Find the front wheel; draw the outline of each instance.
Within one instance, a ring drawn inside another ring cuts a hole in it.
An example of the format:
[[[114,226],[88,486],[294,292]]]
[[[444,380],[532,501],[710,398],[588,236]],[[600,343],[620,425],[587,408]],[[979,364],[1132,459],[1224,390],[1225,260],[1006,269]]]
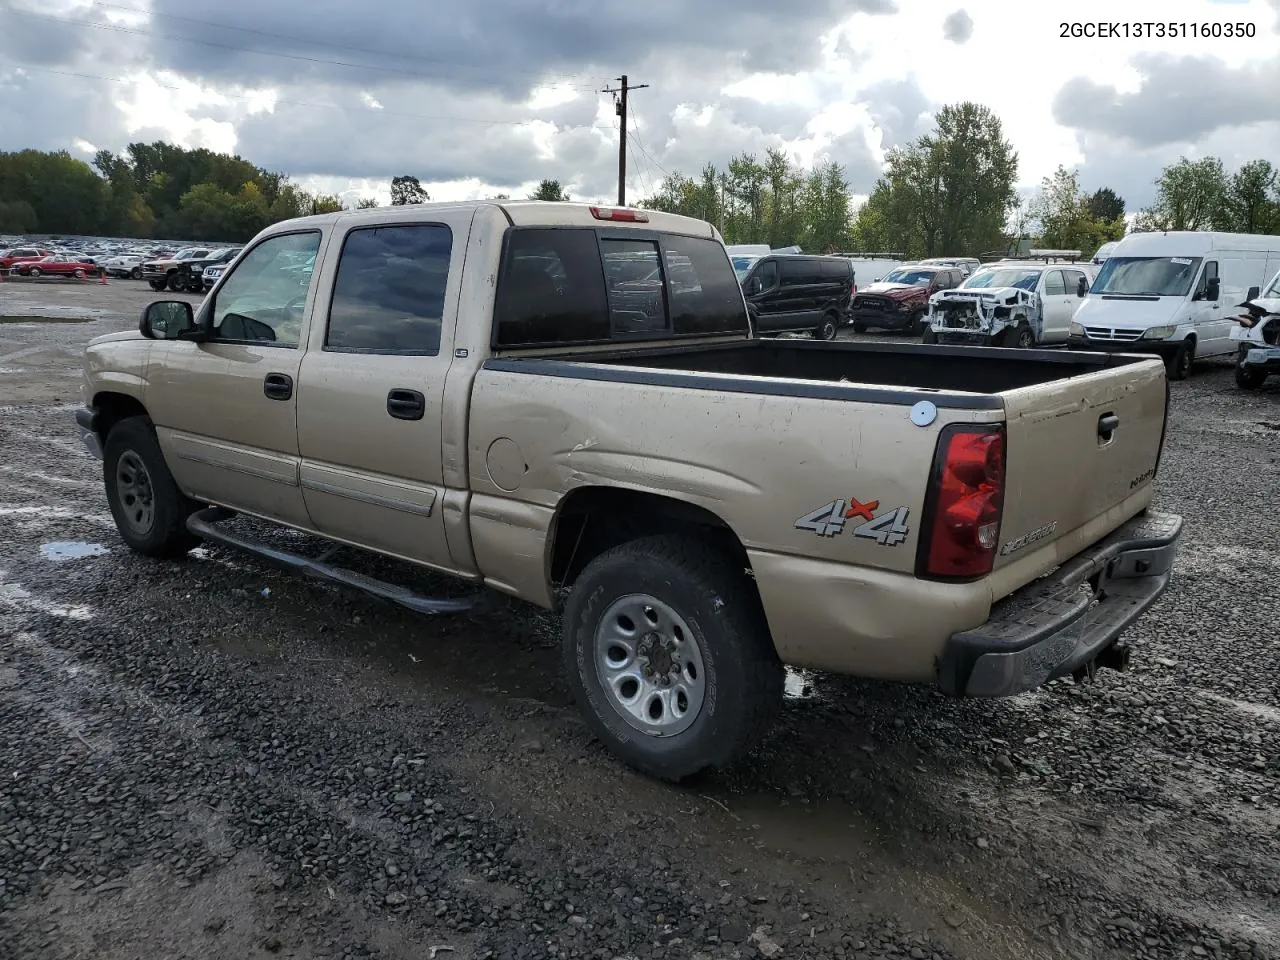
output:
[[[85,270],[81,269],[76,269],[74,272],[74,277],[79,280],[85,280],[87,275]]]
[[[591,560],[573,585],[563,614],[563,651],[568,680],[592,730],[615,756],[641,772],[673,783],[741,758],[759,740],[776,715],[782,700],[784,672],[773,646],[757,594],[739,564],[706,543],[684,536],[649,536],[616,546]]]
[[[149,279],[149,284],[153,290],[159,292],[165,290],[167,283],[167,279]]]
[[[1190,376],[1194,363],[1195,343],[1187,338],[1167,364],[1169,379],[1178,380],[1185,380]]]
[[[27,271],[27,275],[31,278],[35,279],[39,278],[42,274],[42,270],[37,267],[32,267]]]
[[[185,284],[176,272],[169,275],[166,285],[171,292],[182,292]]]
[[[137,552],[156,557],[176,557],[184,554],[201,541],[186,529],[186,519],[198,506],[180,492],[167,466],[150,422],[144,417],[133,417],[120,421],[111,428],[104,447],[104,480],[109,506],[118,531],[127,545]]]
[[[130,270],[129,275],[132,279],[137,280],[141,280],[143,277],[142,271],[140,267],[135,267]]]
[[[927,344],[934,344],[938,343],[938,336],[936,332],[932,327],[927,327],[922,336],[922,343]]]
[[[1261,387],[1265,381],[1267,376],[1266,371],[1250,367],[1244,364],[1249,347],[1240,347],[1238,354],[1235,369],[1235,380],[1238,387],[1249,390],[1255,390]]]
[[[812,336],[816,339],[827,341],[832,341],[836,339],[838,328],[838,317],[834,314],[828,314],[823,317],[822,323],[813,331]]]

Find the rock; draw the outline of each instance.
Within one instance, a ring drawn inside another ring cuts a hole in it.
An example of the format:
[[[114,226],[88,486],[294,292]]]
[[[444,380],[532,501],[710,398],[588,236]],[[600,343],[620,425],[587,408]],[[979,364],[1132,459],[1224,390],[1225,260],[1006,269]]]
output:
[[[975,841],[975,845],[980,849],[984,850],[988,849],[990,845],[987,839],[982,837],[978,837]]]

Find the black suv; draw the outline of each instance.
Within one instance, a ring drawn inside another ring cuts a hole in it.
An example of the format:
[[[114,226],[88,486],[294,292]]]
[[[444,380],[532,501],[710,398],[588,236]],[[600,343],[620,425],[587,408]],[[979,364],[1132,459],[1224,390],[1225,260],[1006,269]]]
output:
[[[207,267],[227,264],[237,256],[243,247],[215,249],[205,257],[193,260],[181,261],[170,278],[169,285],[171,290],[195,293],[204,292],[207,288],[204,281],[204,272]]]
[[[766,335],[791,331],[808,331],[817,339],[834,340],[839,327],[846,322],[855,283],[854,269],[850,260],[840,257],[782,254],[771,254],[756,260],[742,281],[743,290],[757,334]]]

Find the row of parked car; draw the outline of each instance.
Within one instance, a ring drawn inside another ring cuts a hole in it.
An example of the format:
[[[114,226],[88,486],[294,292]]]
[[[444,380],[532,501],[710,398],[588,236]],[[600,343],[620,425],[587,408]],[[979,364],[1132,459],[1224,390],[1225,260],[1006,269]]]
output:
[[[230,261],[241,251],[240,247],[209,248],[201,247],[185,247],[174,252],[163,249],[136,249],[105,256],[76,250],[33,246],[16,246],[0,250],[0,275],[20,276],[35,279],[43,277],[67,277],[85,279],[101,275],[147,281],[154,290],[199,293],[209,290]]]
[[[1165,360],[1172,379],[1189,377],[1197,360],[1234,356],[1241,387],[1257,386],[1268,373],[1280,372],[1280,344],[1248,342],[1250,326],[1240,309],[1248,302],[1280,298],[1280,236],[1198,232],[1134,233],[1082,261],[1079,251],[1031,251],[1028,256],[983,263],[973,259],[938,258],[897,265],[859,289],[856,257],[729,251],[759,334],[806,332],[819,339],[834,340],[841,325],[850,325],[859,333],[876,328],[919,335],[924,343],[1029,348],[1056,347],[1105,352],[1156,353]]]

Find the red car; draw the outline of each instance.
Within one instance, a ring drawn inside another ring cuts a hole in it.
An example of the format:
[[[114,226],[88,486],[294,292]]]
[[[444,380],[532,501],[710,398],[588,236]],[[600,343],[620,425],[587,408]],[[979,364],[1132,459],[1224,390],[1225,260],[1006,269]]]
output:
[[[99,268],[93,264],[65,254],[52,254],[36,260],[15,262],[11,269],[14,274],[36,278],[43,276],[71,276],[82,280],[92,273],[96,274]]]
[[[15,263],[34,261],[51,255],[52,251],[43,248],[25,247],[0,250],[0,269],[10,269]]]
[[[851,302],[850,316],[855,332],[860,333],[873,326],[917,335],[923,332],[923,325],[930,297],[937,292],[958,287],[966,275],[961,269],[919,264],[899,267],[858,292]]]

